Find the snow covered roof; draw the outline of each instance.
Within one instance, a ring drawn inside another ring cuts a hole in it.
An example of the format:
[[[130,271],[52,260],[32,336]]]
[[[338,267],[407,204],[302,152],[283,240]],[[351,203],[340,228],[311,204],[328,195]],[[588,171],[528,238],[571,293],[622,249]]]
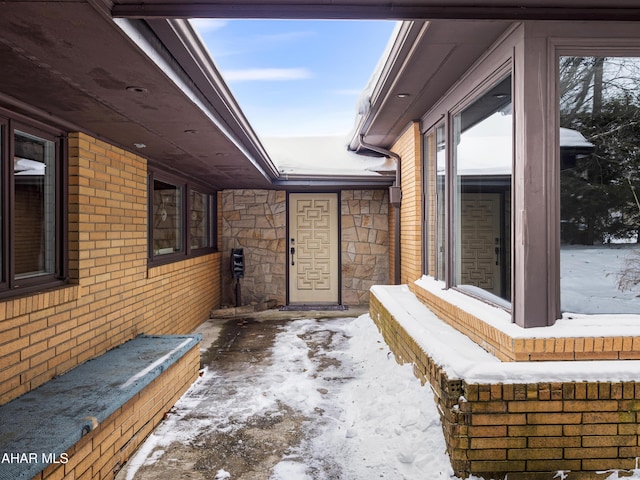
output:
[[[330,175],[380,176],[369,168],[382,164],[384,157],[364,157],[348,150],[346,145],[348,140],[345,136],[312,136],[308,137],[269,137],[261,140],[281,174]]]

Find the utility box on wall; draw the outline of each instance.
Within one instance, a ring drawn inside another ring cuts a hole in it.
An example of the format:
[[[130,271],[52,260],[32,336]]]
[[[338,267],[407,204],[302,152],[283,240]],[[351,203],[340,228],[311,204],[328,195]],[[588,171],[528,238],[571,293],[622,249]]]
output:
[[[241,248],[235,248],[231,250],[230,265],[233,278],[243,278],[245,269],[243,249]]]

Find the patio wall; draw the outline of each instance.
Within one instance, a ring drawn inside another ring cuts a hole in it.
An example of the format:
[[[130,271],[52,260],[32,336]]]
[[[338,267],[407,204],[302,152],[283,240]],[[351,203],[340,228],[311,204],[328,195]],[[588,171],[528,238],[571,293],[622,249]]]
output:
[[[245,275],[241,280],[241,304],[259,303],[274,299],[280,305],[286,304],[287,278],[286,235],[287,213],[286,191],[272,190],[225,190],[222,194],[221,206],[222,250],[223,258],[221,263],[222,301],[225,305],[235,305],[235,282],[232,278],[229,266],[229,256],[232,248],[243,248],[245,259]],[[344,190],[340,192],[341,204],[341,243],[342,303],[348,305],[367,305],[369,297],[369,289],[373,284],[388,283],[389,271],[388,195],[386,190]]]
[[[429,382],[439,408],[447,448],[455,474],[462,478],[468,478],[471,474],[484,478],[517,478],[521,480],[551,480],[561,470],[568,474],[567,480],[603,479],[602,471],[617,469],[633,470],[640,453],[640,383],[635,381],[619,382],[578,382],[504,383],[485,384],[469,383],[463,378],[453,378],[423,350],[382,303],[372,294],[370,305],[370,314],[399,363],[413,363],[415,375],[423,384]]]
[[[5,403],[84,362],[140,334],[172,334],[189,333],[207,318],[211,309],[220,304],[220,253],[215,253],[151,268],[147,268],[147,164],[145,159],[84,134],[69,134],[69,285],[49,291],[7,299],[0,301],[0,405]]]

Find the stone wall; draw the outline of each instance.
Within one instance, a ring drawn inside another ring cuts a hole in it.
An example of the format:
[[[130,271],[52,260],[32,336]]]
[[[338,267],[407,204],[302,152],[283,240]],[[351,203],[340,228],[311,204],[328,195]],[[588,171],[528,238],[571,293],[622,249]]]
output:
[[[342,303],[348,305],[366,305],[369,301],[369,289],[374,284],[389,284],[389,247],[388,192],[384,190],[343,190],[341,194],[341,217],[342,237],[341,241],[342,255]]]
[[[235,305],[235,282],[230,271],[230,253],[232,248],[243,248],[245,259],[245,276],[240,280],[242,304],[258,303],[274,299],[280,304],[285,304],[286,297],[286,192],[273,190],[225,190],[222,194],[222,304],[227,305]]]
[[[273,190],[227,190],[222,193],[221,221],[222,233],[222,302],[226,305],[235,305],[235,282],[232,278],[229,266],[229,256],[232,248],[243,248],[245,257],[245,275],[241,282],[241,304],[248,304],[274,300],[281,304],[286,304],[287,279],[286,234],[287,215],[286,208],[286,192]],[[386,190],[345,190],[340,193],[341,203],[341,245],[342,303],[346,305],[367,305],[369,298],[369,289],[372,285],[389,283],[388,195]]]

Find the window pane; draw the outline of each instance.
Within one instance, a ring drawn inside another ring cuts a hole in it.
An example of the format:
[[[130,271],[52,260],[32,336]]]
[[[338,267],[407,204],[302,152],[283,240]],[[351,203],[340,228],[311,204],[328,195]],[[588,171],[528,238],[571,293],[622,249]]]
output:
[[[4,226],[4,222],[3,215],[4,209],[0,204],[0,283],[2,283],[6,280],[4,277],[5,273],[4,266]],[[4,170],[1,166],[5,164],[4,152],[5,152],[3,143],[5,132],[5,126],[0,123],[0,199],[4,200],[3,187],[4,189],[3,172]]]
[[[14,247],[15,277],[22,278],[53,273],[55,268],[55,143],[21,132],[15,131],[14,160]]]
[[[511,273],[511,182],[513,149],[512,130],[511,76],[509,76],[459,114],[454,117],[455,212],[454,227],[455,249],[455,285],[484,291],[506,300],[511,301],[510,281]]]
[[[565,56],[560,58],[560,165],[561,307],[563,311],[578,313],[640,313],[640,249],[638,245],[638,230],[640,221],[640,58],[606,57],[581,57]]]
[[[182,250],[182,231],[183,227],[182,210],[182,191],[181,187],[167,183],[154,179],[153,198],[153,255],[163,255],[176,252]]]
[[[436,279],[445,280],[445,204],[446,167],[445,144],[445,129],[443,124],[436,129],[436,240]]]
[[[208,203],[208,195],[200,193],[194,190],[190,190],[190,245],[192,249],[196,249],[210,246],[209,243],[209,226]]]

